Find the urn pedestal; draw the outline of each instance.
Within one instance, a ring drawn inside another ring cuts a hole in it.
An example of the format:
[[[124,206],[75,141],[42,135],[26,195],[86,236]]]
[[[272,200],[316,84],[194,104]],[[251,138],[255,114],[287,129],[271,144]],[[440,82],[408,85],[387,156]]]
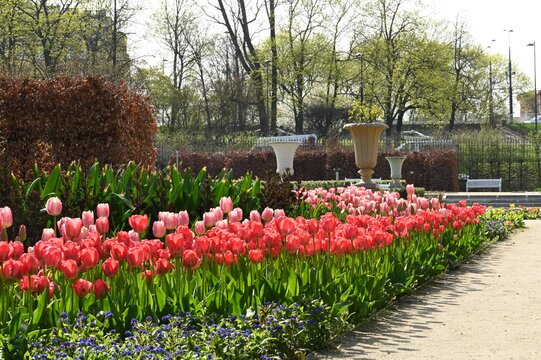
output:
[[[400,181],[402,178],[402,172],[401,174],[403,162],[406,158],[405,156],[388,156],[384,158],[388,161],[391,171],[391,178],[392,182],[390,185],[391,188],[398,188],[402,187]]]
[[[287,170],[289,170],[289,174],[293,175],[294,172],[293,165],[294,156],[297,148],[302,144],[298,142],[275,141],[268,144],[273,148],[276,156],[277,168],[276,172],[281,176],[285,175]]]
[[[361,181],[355,185],[362,186],[368,189],[377,189],[378,185],[372,181],[372,175],[377,162],[378,146],[380,137],[384,130],[389,127],[383,122],[375,122],[371,123],[349,123],[343,126],[351,133],[355,155],[355,161],[356,165],[360,170],[358,171],[361,177]]]

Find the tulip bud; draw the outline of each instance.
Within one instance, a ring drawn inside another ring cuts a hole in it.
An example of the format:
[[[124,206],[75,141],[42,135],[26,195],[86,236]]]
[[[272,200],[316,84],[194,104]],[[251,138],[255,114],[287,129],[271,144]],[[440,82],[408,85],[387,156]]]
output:
[[[97,205],[97,216],[100,217],[109,217],[110,212],[109,209],[109,204],[107,203],[101,203]]]
[[[0,215],[2,219],[2,226],[5,230],[6,229],[12,226],[13,222],[12,212],[10,208],[6,206],[7,207],[1,208],[0,209]]]
[[[194,226],[195,226],[194,230],[197,235],[201,235],[205,233],[206,231],[206,229],[203,221],[197,221]]]
[[[62,210],[62,204],[61,200],[57,197],[52,197],[47,200],[46,207],[46,209],[47,213],[51,216],[59,216]]]
[[[83,226],[89,228],[90,225],[94,224],[94,215],[93,211],[89,210],[90,211],[83,211],[82,216],[82,220]]]
[[[267,221],[269,221],[273,219],[274,213],[273,209],[266,207],[261,214],[261,216],[262,220]]]
[[[260,213],[256,210],[252,210],[250,213],[250,220],[256,222],[261,222],[261,217]]]
[[[179,215],[178,226],[188,226],[189,224],[189,216],[188,211],[180,211],[178,215]]]
[[[166,229],[165,225],[163,221],[155,221],[153,224],[152,230],[155,238],[162,238],[166,233]]]
[[[95,224],[97,232],[100,234],[104,234],[108,232],[109,230],[109,222],[107,217],[100,217],[96,220],[96,224]]]
[[[27,237],[27,233],[25,225],[24,224],[20,226],[19,233],[19,239],[22,243],[23,242],[25,241]]]
[[[224,214],[227,214],[232,211],[233,207],[233,203],[231,197],[222,197],[219,202],[220,207]]]

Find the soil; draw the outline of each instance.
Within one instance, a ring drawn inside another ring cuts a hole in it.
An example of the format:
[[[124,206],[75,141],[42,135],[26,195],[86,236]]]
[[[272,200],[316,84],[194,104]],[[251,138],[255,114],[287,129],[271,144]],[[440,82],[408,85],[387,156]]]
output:
[[[401,359],[510,359],[541,359],[541,221],[526,221],[527,228],[512,235],[509,239],[495,243],[457,268],[431,282],[414,293],[400,299],[386,310],[379,313],[375,320],[365,322],[354,331],[342,337],[336,349],[319,352],[312,357],[316,359]]]

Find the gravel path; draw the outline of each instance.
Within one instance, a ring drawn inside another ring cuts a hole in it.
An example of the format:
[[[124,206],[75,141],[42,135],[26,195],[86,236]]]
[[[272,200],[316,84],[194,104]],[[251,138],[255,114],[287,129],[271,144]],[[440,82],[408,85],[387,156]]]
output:
[[[496,243],[466,264],[439,278],[414,294],[404,297],[379,316],[377,320],[367,322],[342,338],[337,350],[330,350],[313,355],[317,359],[486,359],[541,359],[541,221],[526,221],[527,229],[514,234],[507,240]]]

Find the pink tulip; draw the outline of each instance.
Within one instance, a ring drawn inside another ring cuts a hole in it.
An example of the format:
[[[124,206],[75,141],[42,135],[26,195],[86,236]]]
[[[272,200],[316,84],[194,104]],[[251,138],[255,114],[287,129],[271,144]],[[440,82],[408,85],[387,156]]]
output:
[[[134,231],[135,230],[130,230],[128,233],[129,237],[132,242],[139,242],[140,240],[140,238],[139,233]]]
[[[242,219],[242,211],[240,208],[236,208],[232,210],[231,211],[228,216],[229,218],[229,222],[233,223],[238,222],[240,222]]]
[[[266,207],[261,214],[261,219],[264,221],[268,221],[272,220],[274,216],[274,212],[272,208]]]
[[[50,228],[44,228],[42,231],[41,241],[44,242],[45,242],[55,237],[55,234],[54,229]]]
[[[188,211],[184,210],[185,211],[180,211],[178,214],[178,226],[188,226],[189,224],[189,216]]]
[[[201,235],[205,233],[206,231],[205,225],[203,221],[196,221],[194,227],[195,232],[197,235]]]
[[[82,220],[83,226],[87,227],[87,229],[90,225],[94,224],[94,215],[93,211],[89,210],[90,211],[83,211],[82,216]]]
[[[79,218],[68,218],[63,225],[63,226],[65,230],[65,234],[69,239],[73,239],[78,237],[81,231],[82,225],[82,220]]]
[[[215,225],[216,228],[227,230],[229,228],[229,224],[227,220],[218,220]]]
[[[167,230],[177,229],[178,225],[178,221],[177,214],[170,212],[160,212],[158,217],[160,221],[162,221]]]
[[[285,214],[285,211],[282,209],[277,209],[275,210],[274,211],[274,217],[275,219],[283,216],[287,216]]]
[[[107,203],[101,203],[97,205],[97,209],[96,209],[98,218],[99,217],[109,217],[110,213],[109,204]]]
[[[252,210],[250,213],[250,220],[256,222],[260,223],[261,221],[261,217],[260,213],[256,210]]]
[[[57,197],[52,197],[47,200],[46,207],[46,209],[47,213],[51,216],[59,216],[62,210],[62,204],[61,200]]]
[[[406,191],[408,196],[414,195],[415,193],[415,189],[413,184],[410,184],[406,185]]]
[[[216,222],[216,218],[214,212],[205,212],[203,215],[203,222],[206,227],[210,227],[214,226]]]
[[[233,203],[231,197],[222,197],[219,202],[220,207],[224,214],[227,214],[232,211],[233,207]]]
[[[155,237],[158,238],[162,238],[166,233],[166,229],[165,225],[163,221],[155,221],[153,224],[152,230]]]
[[[220,207],[216,207],[216,208],[210,210],[214,213],[214,214],[216,221],[225,219],[224,218],[224,214],[221,208]]]
[[[7,207],[1,208],[0,209],[0,215],[2,219],[2,226],[5,230],[13,225],[13,221],[12,212],[10,208],[6,206]]]

